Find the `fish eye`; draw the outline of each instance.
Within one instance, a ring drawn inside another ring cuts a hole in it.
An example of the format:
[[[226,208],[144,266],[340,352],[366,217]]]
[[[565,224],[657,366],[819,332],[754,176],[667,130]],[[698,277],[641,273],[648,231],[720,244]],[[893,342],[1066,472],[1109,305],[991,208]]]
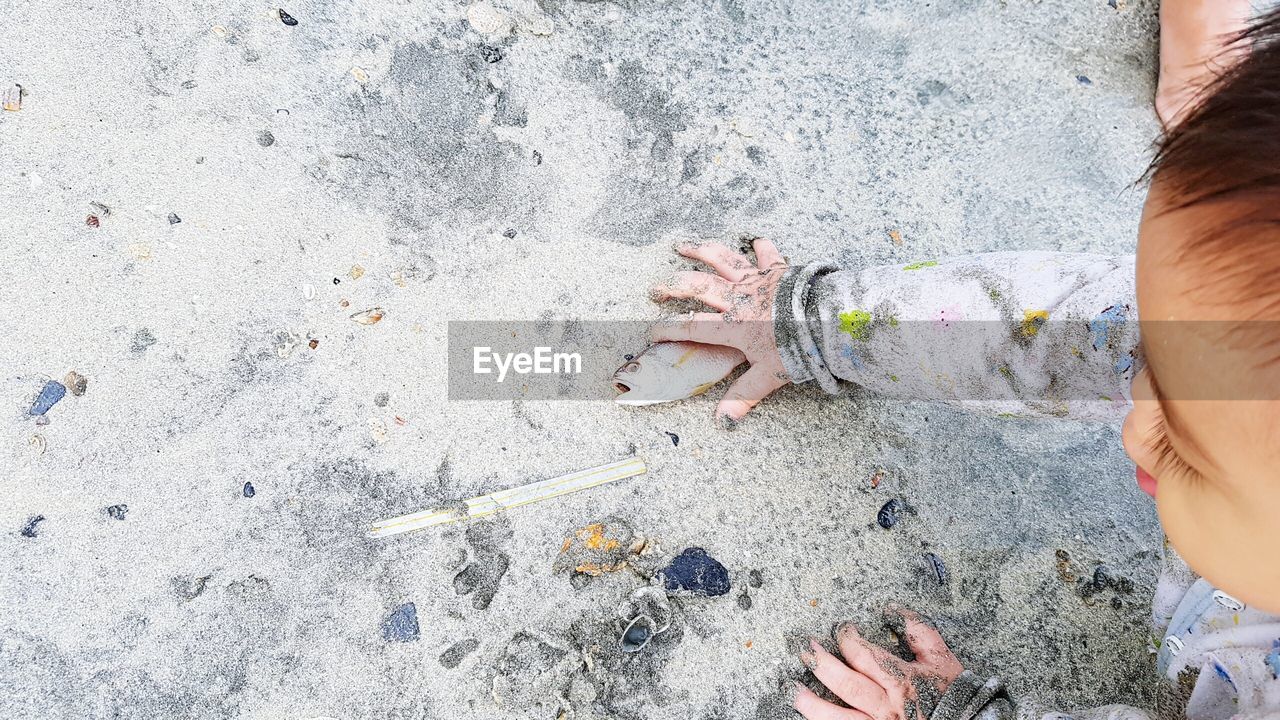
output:
[[[624,366],[623,370],[627,372],[634,372],[638,371],[640,366],[637,362],[631,362]]]

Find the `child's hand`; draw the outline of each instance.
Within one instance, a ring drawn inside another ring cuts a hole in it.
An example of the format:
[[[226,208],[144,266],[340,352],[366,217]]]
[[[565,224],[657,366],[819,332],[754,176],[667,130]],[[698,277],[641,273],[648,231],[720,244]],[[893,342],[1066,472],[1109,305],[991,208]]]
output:
[[[755,265],[744,255],[718,243],[685,243],[676,248],[680,254],[710,266],[717,273],[686,271],[653,288],[651,295],[657,301],[676,298],[696,299],[720,313],[692,313],[683,321],[658,324],[652,334],[654,341],[690,341],[738,348],[752,365],[729,389],[716,408],[716,416],[739,420],[770,393],[790,382],[778,352],[773,327],[773,305],[779,283],[788,265],[771,241],[760,238],[753,241],[756,258]]]
[[[901,611],[906,643],[917,659],[913,662],[904,661],[886,650],[863,639],[852,624],[844,624],[837,632],[836,637],[843,660],[829,653],[817,641],[811,641],[811,652],[803,653],[801,659],[819,681],[849,707],[845,708],[824,700],[807,688],[798,685],[794,706],[808,720],[897,720],[929,717],[941,696],[964,669],[936,630],[925,624],[915,612]]]

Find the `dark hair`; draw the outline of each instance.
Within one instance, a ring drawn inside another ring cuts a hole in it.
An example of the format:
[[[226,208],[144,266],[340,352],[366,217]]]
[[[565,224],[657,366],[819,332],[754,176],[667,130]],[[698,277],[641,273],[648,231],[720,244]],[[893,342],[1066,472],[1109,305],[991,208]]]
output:
[[[1222,72],[1203,85],[1191,101],[1193,106],[1182,122],[1167,130],[1160,141],[1146,177],[1170,192],[1170,201],[1160,210],[1168,212],[1206,204],[1225,204],[1222,218],[1205,227],[1195,229],[1185,251],[1189,260],[1204,268],[1205,286],[1227,283],[1234,286],[1223,295],[1235,301],[1253,300],[1255,317],[1280,311],[1280,9],[1269,12],[1225,45]],[[1242,54],[1238,62],[1229,54]]]
[[[1157,151],[1147,174],[1158,177],[1174,191],[1178,208],[1226,198],[1241,199],[1257,194],[1274,198],[1269,204],[1280,210],[1280,141],[1280,8],[1262,17],[1241,34],[1228,39],[1223,54],[1245,51],[1239,62],[1223,62],[1225,69],[1200,88],[1191,101],[1192,108],[1182,122],[1167,130],[1157,144]]]

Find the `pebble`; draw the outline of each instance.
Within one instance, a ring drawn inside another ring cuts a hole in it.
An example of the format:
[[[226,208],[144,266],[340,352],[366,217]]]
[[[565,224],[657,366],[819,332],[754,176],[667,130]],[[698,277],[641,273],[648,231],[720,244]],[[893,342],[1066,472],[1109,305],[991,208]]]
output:
[[[901,500],[894,498],[885,503],[879,510],[877,514],[876,521],[882,528],[887,530],[893,528],[899,521],[903,509]]]
[[[532,153],[532,157],[534,161],[534,166],[541,165],[543,160],[543,156],[540,151],[534,150]]]
[[[737,597],[737,603],[739,608],[745,611],[747,611],[751,609],[753,605],[752,597],[745,591]]]
[[[23,537],[32,538],[36,538],[38,534],[37,526],[45,520],[44,515],[36,515],[28,518],[20,532]]]
[[[263,147],[271,147],[275,142],[274,136],[268,129],[258,132],[257,139],[258,144]]]
[[[284,25],[292,27],[298,25],[298,20],[296,19],[283,9],[278,9],[279,18]]]
[[[514,228],[510,228],[503,232],[503,236],[509,239],[513,239],[517,236],[517,232]]]
[[[105,508],[106,513],[112,518],[119,521],[125,520],[128,512],[128,506],[125,504],[117,504]]]
[[[313,350],[317,348],[319,343],[317,339],[311,339],[308,344],[309,348]]]
[[[24,91],[21,85],[16,84],[5,90],[3,94],[2,105],[4,110],[14,112],[21,110],[22,100]]]
[[[64,378],[63,383],[73,396],[83,396],[87,390],[88,378],[73,370],[67,373]]]
[[[1079,75],[1075,78],[1080,84],[1086,86],[1090,86],[1093,84],[1091,79],[1084,75]]]
[[[34,416],[42,416],[65,396],[67,388],[62,384],[56,381],[51,380],[46,382],[29,410],[29,415]]]
[[[246,481],[242,488],[242,493],[245,498],[252,498],[256,493],[254,486],[251,482]]]
[[[465,658],[479,647],[480,641],[474,638],[467,638],[456,643],[444,651],[439,657],[440,664],[446,669],[454,669],[458,667]]]
[[[664,431],[666,435],[670,438],[674,446],[678,447],[680,440],[679,436],[675,433],[669,432]]]
[[[466,17],[468,22],[477,32],[487,35],[505,36],[511,31],[513,23],[511,18],[503,12],[495,8],[487,2],[478,2],[467,8]]]
[[[483,60],[489,64],[494,64],[502,60],[503,54],[499,48],[487,45],[483,45],[480,49],[480,53]]]
[[[763,585],[763,575],[761,571],[757,569],[753,569],[749,572],[748,581],[750,587],[760,589]]]
[[[927,552],[922,555],[926,570],[939,584],[944,585],[948,583],[949,578],[949,574],[945,565],[939,556],[931,552]]]
[[[207,581],[212,576],[201,576],[197,577],[187,576],[176,577],[171,580],[171,585],[175,593],[180,597],[186,600],[192,600],[201,595],[205,591]]]
[[[168,216],[168,222],[172,225],[181,223],[181,218],[175,213],[170,212]]]
[[[410,642],[418,640],[420,632],[415,605],[412,601],[399,606],[390,613],[382,625],[382,634],[385,641],[392,642]]]
[[[372,325],[377,323],[383,318],[384,314],[383,309],[374,307],[368,310],[355,313],[349,317],[354,321],[363,325]]]
[[[96,228],[100,226],[100,219],[95,215],[91,214],[86,217],[85,222],[87,226],[92,228]]]
[[[669,592],[683,591],[705,596],[717,596],[727,594],[731,587],[728,570],[719,562],[707,554],[703,548],[691,547],[686,549],[661,571],[665,589]]]

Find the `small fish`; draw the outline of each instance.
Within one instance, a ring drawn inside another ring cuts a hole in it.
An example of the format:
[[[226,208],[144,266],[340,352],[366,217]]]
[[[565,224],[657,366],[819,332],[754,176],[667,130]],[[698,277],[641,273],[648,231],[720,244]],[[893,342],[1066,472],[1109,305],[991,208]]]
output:
[[[745,356],[735,348],[688,342],[661,342],[653,345],[618,369],[613,376],[614,387],[621,393],[616,399],[619,404],[641,406],[681,400],[703,393],[724,379],[739,365],[745,361]]]

